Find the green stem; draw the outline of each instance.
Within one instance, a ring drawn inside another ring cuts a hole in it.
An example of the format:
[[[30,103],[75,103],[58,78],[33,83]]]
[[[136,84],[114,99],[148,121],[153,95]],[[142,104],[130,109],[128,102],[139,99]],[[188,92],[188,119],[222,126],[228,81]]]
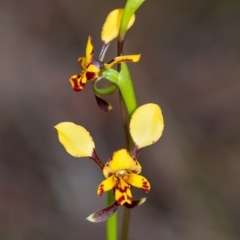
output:
[[[137,107],[137,103],[134,89],[130,74],[126,63],[121,63],[121,72],[120,72],[118,85],[123,99],[125,104],[126,108],[129,118],[130,118],[133,113],[136,109]]]
[[[119,76],[119,80],[118,84],[120,92],[120,100],[122,117],[123,121],[123,125],[126,139],[127,145],[129,152],[133,152],[133,144],[131,136],[129,132],[129,120],[131,116],[136,109],[137,107],[137,103],[134,89],[129,71],[126,63],[121,63],[121,70]],[[121,240],[127,240],[128,238],[129,227],[130,219],[130,209],[125,207],[124,208],[122,227],[122,233]],[[125,106],[123,108],[123,104],[123,101]]]
[[[118,84],[121,95],[120,96],[125,105],[126,106],[121,108],[123,123],[125,135],[127,140],[127,146],[129,151],[132,152],[133,150],[133,143],[130,135],[129,128],[129,120],[133,113],[136,109],[137,107],[137,103],[134,89],[130,74],[126,63],[121,63],[121,71],[120,71]]]
[[[129,130],[128,128],[129,122],[128,118],[129,120],[128,114],[126,110],[126,106],[124,102],[123,98],[120,91],[119,92],[119,99],[120,109],[122,121],[123,128],[124,132],[125,140],[128,150],[130,146],[129,138],[130,140],[129,135]]]
[[[122,229],[122,233],[121,240],[127,240],[128,238],[129,227],[130,219],[130,214],[131,212],[129,208],[125,207],[124,208],[123,216]]]
[[[106,223],[107,239],[108,240],[117,240],[118,238],[118,234],[117,236],[118,231],[117,226],[117,211],[111,216],[113,217],[108,218]],[[115,200],[114,194],[112,189],[111,191],[108,191],[107,196],[107,202],[108,206],[112,204]]]
[[[133,150],[133,144],[132,139],[129,132],[129,120],[131,116],[137,107],[137,103],[135,93],[130,74],[127,67],[126,63],[122,63],[118,68],[119,73],[118,82],[117,84],[119,88],[120,94],[119,93],[122,117],[123,124],[125,135],[127,142],[127,147],[130,152],[134,151]],[[144,1],[145,0],[127,0],[121,22],[119,31],[118,42],[118,56],[122,55],[123,51],[124,41],[127,30],[128,24],[132,16]],[[113,240],[117,239],[117,218],[116,213],[107,222],[107,233],[108,240]],[[130,210],[125,207],[124,212],[122,230],[122,235],[121,240],[128,240],[128,233],[130,218]],[[110,201],[110,194],[113,196],[113,194],[108,193],[108,201]],[[112,225],[110,224],[114,224],[113,225],[114,230],[111,229]],[[110,235],[111,231],[115,234]],[[113,202],[108,202],[109,205]],[[114,220],[111,219],[115,216]],[[101,55],[104,56],[104,54]]]
[[[93,82],[93,89],[95,94],[100,96],[103,95],[109,95],[115,92],[117,88],[117,86],[113,84],[112,84],[108,86],[103,88],[99,88],[97,87],[97,83],[98,81],[97,80]]]

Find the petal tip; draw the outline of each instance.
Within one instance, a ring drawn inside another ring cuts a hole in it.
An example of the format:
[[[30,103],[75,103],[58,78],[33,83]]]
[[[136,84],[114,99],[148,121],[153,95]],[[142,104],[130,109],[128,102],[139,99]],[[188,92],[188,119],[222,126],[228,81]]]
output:
[[[98,105],[100,109],[106,112],[108,112],[112,110],[113,108],[108,102],[101,98],[96,95],[95,96],[96,100]]]
[[[145,197],[143,198],[141,198],[139,202],[139,206],[140,205],[146,202],[147,198]]]
[[[92,214],[85,219],[91,222],[97,222],[95,218],[92,216],[95,214]]]
[[[136,57],[137,60],[135,61],[139,61],[141,57],[141,54],[137,54]]]
[[[114,203],[108,206],[107,207],[97,211],[92,214],[85,219],[87,220],[94,223],[101,222],[106,220],[112,216],[118,208],[119,207],[115,201]]]

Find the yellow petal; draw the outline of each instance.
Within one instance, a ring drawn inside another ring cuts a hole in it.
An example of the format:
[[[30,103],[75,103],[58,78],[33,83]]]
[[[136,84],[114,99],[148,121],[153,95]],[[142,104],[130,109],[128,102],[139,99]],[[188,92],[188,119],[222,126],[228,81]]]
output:
[[[146,178],[140,175],[135,174],[131,173],[129,175],[125,176],[124,175],[124,180],[129,184],[133,186],[138,188],[142,188],[146,193],[151,189],[150,184]]]
[[[87,81],[88,80],[95,78],[97,78],[100,71],[100,68],[96,66],[93,64],[89,64],[87,68],[87,75],[89,74],[89,76],[87,76]]]
[[[133,159],[130,155],[126,149],[122,149],[113,153],[113,155],[111,159],[109,160],[108,161],[104,167],[103,172],[103,173],[106,178],[115,173],[118,171],[125,170],[130,171],[134,173],[140,173],[141,171],[141,166],[138,161]]]
[[[163,116],[162,115],[160,107],[156,104],[150,103],[141,106],[138,108],[136,110],[133,114],[130,121],[130,132],[134,142],[137,146],[139,149],[145,147],[154,143],[161,137],[164,126]]]
[[[118,36],[119,32],[120,25],[122,17],[123,11],[123,9],[116,9],[112,11],[111,11],[107,17],[103,25],[101,35],[102,41],[106,44],[108,43]],[[135,15],[133,15],[130,20],[129,24],[128,25],[128,29],[132,26],[135,20]]]
[[[131,204],[132,202],[132,196],[131,191],[128,184],[120,177],[119,179],[120,181],[119,185],[115,187],[115,198],[117,202],[120,205],[124,205],[122,204],[127,203]]]
[[[86,48],[86,66],[93,60],[94,52],[94,48],[92,43],[92,39],[89,35]]]
[[[75,157],[91,157],[94,149],[95,147],[93,140],[89,132],[84,128],[83,127],[70,122],[62,122],[55,126],[56,130],[57,129],[59,140],[69,154]]]
[[[112,176],[108,178],[101,182],[101,183],[98,188],[97,193],[100,196],[105,192],[110,190],[115,186],[116,182],[114,180],[114,176]]]
[[[114,65],[122,62],[138,62],[140,58],[141,54],[136,54],[138,55],[128,55],[115,57],[113,60],[108,63],[105,63],[104,66],[106,68],[110,68]]]
[[[86,57],[80,57],[78,60],[79,64],[83,71],[84,70],[86,69]]]
[[[81,91],[84,87],[86,85],[87,79],[86,71],[83,71],[81,75],[73,75],[69,80],[73,89],[76,91]]]

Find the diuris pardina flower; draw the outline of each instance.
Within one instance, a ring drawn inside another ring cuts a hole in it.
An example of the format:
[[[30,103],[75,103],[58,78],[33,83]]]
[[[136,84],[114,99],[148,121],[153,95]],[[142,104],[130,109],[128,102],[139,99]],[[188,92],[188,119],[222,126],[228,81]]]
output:
[[[115,57],[114,59],[107,63],[105,63],[99,60],[94,58],[94,49],[91,37],[89,35],[86,47],[85,57],[80,57],[78,60],[80,66],[82,70],[81,74],[73,75],[69,80],[73,89],[76,91],[81,91],[84,87],[87,81],[95,79],[99,77],[101,70],[108,69],[119,63],[124,62],[138,62],[140,58],[140,54],[136,55],[128,55]],[[103,43],[102,52],[101,50],[100,58],[102,58],[101,55],[102,53],[104,55],[107,48],[112,40],[117,37],[123,12],[123,9],[116,9],[111,12],[107,17],[102,29],[101,36]],[[129,28],[132,26],[135,20],[135,16],[133,16],[130,21],[128,27]]]
[[[106,178],[99,186],[97,192],[100,197],[105,191],[111,190],[113,187],[115,191],[115,197],[116,201],[119,205],[123,205],[125,203],[132,204],[132,196],[130,188],[130,185],[138,188],[142,188],[146,193],[150,190],[150,185],[148,181],[144,176],[138,175],[141,171],[141,167],[138,161],[132,157],[130,153],[126,149],[122,149],[113,153],[112,157],[105,165],[103,169],[103,173]]]
[[[86,48],[86,56],[84,57],[80,57],[78,60],[79,64],[82,69],[82,70],[81,74],[77,75],[73,75],[69,80],[73,89],[76,91],[81,91],[84,87],[87,82],[87,81],[95,79],[99,77],[99,72],[100,74],[101,69],[105,68],[106,69],[110,68],[116,64],[123,62],[135,62],[139,61],[140,57],[140,54],[136,55],[130,55],[120,56],[116,57],[108,63],[104,63],[98,60],[94,59],[94,48],[92,43],[92,39],[89,35]]]
[[[137,159],[138,154],[141,149],[154,143],[161,137],[164,126],[163,118],[160,107],[158,105],[150,103],[143,105],[136,109],[131,118],[129,127],[131,136],[133,140],[134,146],[133,152],[129,153],[126,148],[114,152],[111,158],[107,161],[105,165],[100,161],[96,153],[94,142],[89,132],[83,127],[70,122],[63,122],[54,127],[58,130],[59,141],[60,141],[68,153],[75,157],[88,157],[94,160],[102,170],[106,179],[101,182],[97,190],[98,196],[109,190],[114,189],[115,195],[115,201],[111,206],[96,212],[88,217],[88,220],[95,222],[106,220],[109,217],[116,211],[117,207],[124,204],[129,207],[143,203],[133,201],[131,191],[131,186],[143,189],[147,193],[150,189],[150,184],[147,179],[139,174],[141,171],[141,166]]]

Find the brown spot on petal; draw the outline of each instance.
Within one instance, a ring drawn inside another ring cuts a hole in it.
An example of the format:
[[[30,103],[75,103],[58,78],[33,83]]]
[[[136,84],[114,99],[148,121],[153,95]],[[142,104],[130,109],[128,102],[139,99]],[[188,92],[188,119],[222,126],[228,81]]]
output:
[[[87,83],[80,82],[80,88],[83,89],[86,84]]]
[[[118,189],[121,193],[125,193],[129,187],[129,186],[130,185],[126,186],[122,189],[120,185],[116,185],[116,189]]]
[[[143,181],[142,186],[143,190],[147,193],[148,192],[150,188],[149,189],[149,185],[147,181],[144,181],[144,179],[142,179]]]
[[[128,196],[127,195],[127,199],[132,203],[132,197]]]
[[[84,87],[78,84],[78,83],[80,76],[81,75],[76,75],[72,77],[71,76],[70,80],[73,90],[77,91],[77,92],[82,90],[83,88]]]
[[[86,74],[87,81],[88,80],[92,80],[92,79],[96,78],[96,73],[95,72],[91,72],[87,71]]]
[[[101,196],[104,192],[104,185],[102,183],[99,187],[99,191],[98,195]]]
[[[117,200],[115,201],[120,205],[122,205],[122,203],[125,199],[124,195],[123,195]]]

